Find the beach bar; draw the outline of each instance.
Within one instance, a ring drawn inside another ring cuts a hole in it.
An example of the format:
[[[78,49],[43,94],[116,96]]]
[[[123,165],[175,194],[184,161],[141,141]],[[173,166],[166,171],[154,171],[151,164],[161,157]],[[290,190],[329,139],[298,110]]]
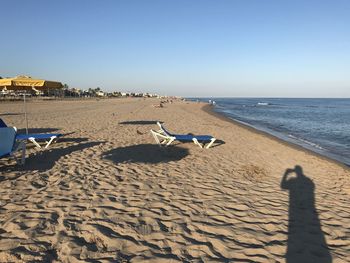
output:
[[[1,94],[6,96],[9,92],[10,90],[14,92],[14,94],[18,95],[23,95],[24,109],[24,113],[26,125],[26,132],[28,135],[28,123],[26,101],[26,94],[35,95],[61,95],[61,93],[63,86],[61,82],[51,81],[39,79],[34,79],[28,76],[16,76],[18,77],[10,78],[0,79],[0,86]]]
[[[41,95],[43,94],[48,95],[52,94],[50,92],[57,94],[56,90],[61,90],[63,86],[61,82],[45,80],[41,79],[34,79],[28,76],[16,76],[18,77],[0,79],[0,88],[2,91],[6,91],[11,90],[15,92],[24,92],[22,91],[28,92],[35,95]]]

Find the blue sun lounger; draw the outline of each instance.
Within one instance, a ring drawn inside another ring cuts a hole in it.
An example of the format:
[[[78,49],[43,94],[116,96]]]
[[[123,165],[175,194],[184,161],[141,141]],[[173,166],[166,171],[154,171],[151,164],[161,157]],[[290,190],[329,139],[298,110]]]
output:
[[[26,149],[25,142],[22,142],[16,143],[16,133],[17,131],[15,127],[2,127],[0,130],[0,158],[9,157],[14,157],[18,164],[24,164],[25,162],[25,151]],[[15,155],[15,154],[18,150],[19,151],[23,152],[22,153],[20,161]]]
[[[159,126],[160,130],[158,131],[151,130],[151,132],[154,138],[159,145],[163,145],[167,146],[171,144],[172,142],[176,140],[182,142],[188,142],[192,141],[201,148],[206,148],[206,149],[210,148],[215,141],[217,139],[210,135],[195,135],[187,134],[189,135],[181,134],[173,134],[169,132],[158,122],[157,123],[158,127]]]
[[[37,142],[44,140],[46,144],[45,145],[44,147],[45,149],[49,147],[52,142],[59,137],[63,135],[62,134],[56,133],[57,134],[47,133],[43,133],[41,134],[16,134],[16,140],[23,141],[29,140],[31,142],[38,148],[40,149],[43,147]],[[0,120],[0,128],[8,127],[5,122],[1,119]]]

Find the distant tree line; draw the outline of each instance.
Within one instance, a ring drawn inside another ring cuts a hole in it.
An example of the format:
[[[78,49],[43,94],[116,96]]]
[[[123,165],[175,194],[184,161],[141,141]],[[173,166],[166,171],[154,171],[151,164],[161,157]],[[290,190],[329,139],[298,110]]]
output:
[[[64,84],[63,87],[63,92],[64,96],[71,97],[95,97],[104,96],[105,93],[102,91],[100,87],[94,88],[90,88],[87,90],[83,90],[75,88],[68,88],[70,87],[66,84]]]

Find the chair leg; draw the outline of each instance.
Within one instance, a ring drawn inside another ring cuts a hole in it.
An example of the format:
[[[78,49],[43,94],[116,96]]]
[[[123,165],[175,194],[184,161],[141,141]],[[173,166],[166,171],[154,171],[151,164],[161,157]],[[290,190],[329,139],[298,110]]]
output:
[[[165,145],[168,146],[176,139],[173,137],[172,137],[168,140],[170,141]]]
[[[160,146],[161,143],[156,135],[156,134],[151,131],[151,133],[158,145],[159,144]]]
[[[203,148],[203,147],[198,141],[196,138],[191,139],[193,140],[193,142],[201,148]]]
[[[22,148],[21,154],[22,152],[21,157],[21,164],[24,165],[25,163],[25,158],[26,150],[26,146],[24,142],[23,141]]]
[[[38,142],[36,142],[35,138],[31,137],[30,139],[29,137],[29,141],[30,141],[39,149],[43,148],[41,147],[39,143],[38,145]]]
[[[212,138],[210,142],[210,143],[204,148],[209,149],[216,140],[216,138]]]
[[[45,149],[47,149],[53,141],[55,138],[56,140],[56,136],[52,136],[48,142],[47,143],[45,147]]]
[[[171,137],[167,136],[157,133],[152,130],[151,131],[151,132],[155,140],[159,146],[163,146],[161,145],[167,146],[171,144],[175,139],[175,137]],[[160,140],[159,138],[160,136]]]
[[[162,145],[167,143],[167,140],[165,138],[161,143]]]
[[[13,151],[10,155],[13,157],[14,157],[15,161],[20,165],[24,165],[25,163],[25,157],[26,147],[25,142],[20,142]],[[15,155],[15,153],[20,150],[21,150],[21,157],[19,160]]]

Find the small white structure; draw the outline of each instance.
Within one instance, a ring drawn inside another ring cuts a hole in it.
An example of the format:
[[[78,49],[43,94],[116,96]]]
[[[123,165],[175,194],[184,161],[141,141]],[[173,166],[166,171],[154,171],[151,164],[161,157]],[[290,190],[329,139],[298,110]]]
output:
[[[97,91],[96,94],[96,96],[100,97],[104,97],[105,95],[106,94],[102,91]]]

